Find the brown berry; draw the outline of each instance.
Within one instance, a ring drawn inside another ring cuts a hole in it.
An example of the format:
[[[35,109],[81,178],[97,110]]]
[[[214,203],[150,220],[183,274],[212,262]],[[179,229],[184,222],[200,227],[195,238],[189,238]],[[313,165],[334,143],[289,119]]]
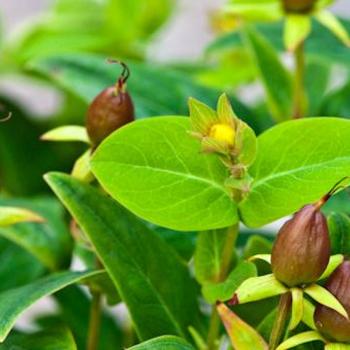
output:
[[[290,13],[308,13],[312,11],[317,0],[282,0],[285,12]]]
[[[350,320],[341,315],[332,309],[322,305],[318,305],[314,315],[314,320],[319,332],[332,342],[350,343]],[[344,307],[348,314],[350,314],[350,261],[344,261],[333,273],[329,278],[325,286],[338,300]]]
[[[321,212],[318,204],[306,205],[301,209],[288,221],[281,228],[274,244],[271,259],[272,270],[276,278],[290,287],[312,283],[318,280],[327,267],[330,256],[330,241],[326,219]]]
[[[126,90],[126,82],[129,76],[129,72],[127,66],[122,63],[124,70],[116,85],[106,88],[98,95],[95,98],[88,108],[86,123],[87,132],[94,147],[96,147],[110,134],[117,129],[134,120],[134,108],[133,103],[129,94]],[[117,61],[110,61],[114,63],[120,63]]]

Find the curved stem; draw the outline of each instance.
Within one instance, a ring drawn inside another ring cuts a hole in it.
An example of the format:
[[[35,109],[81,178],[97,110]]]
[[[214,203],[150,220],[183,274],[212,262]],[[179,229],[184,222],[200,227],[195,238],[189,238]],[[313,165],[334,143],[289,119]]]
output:
[[[291,304],[292,300],[290,291],[282,295],[281,295],[279,303],[277,312],[277,316],[275,320],[270,338],[269,346],[269,350],[275,350],[279,345],[286,327],[288,321]]]
[[[295,68],[294,87],[293,110],[293,119],[304,118],[305,88],[304,86],[305,68],[304,41],[296,49],[294,53]]]
[[[98,346],[99,335],[100,331],[101,315],[101,293],[99,292],[93,292],[92,295],[92,301],[90,311],[90,320],[88,333],[88,337],[87,350],[96,350]]]
[[[238,234],[238,224],[228,228],[226,239],[222,253],[222,260],[221,264],[219,277],[217,282],[221,282],[225,280],[229,272],[229,269],[231,265],[233,253],[233,249],[235,245]],[[217,348],[216,342],[219,334],[220,326],[220,319],[216,309],[215,305],[213,305],[209,327],[208,337],[207,342],[207,350],[216,350]]]

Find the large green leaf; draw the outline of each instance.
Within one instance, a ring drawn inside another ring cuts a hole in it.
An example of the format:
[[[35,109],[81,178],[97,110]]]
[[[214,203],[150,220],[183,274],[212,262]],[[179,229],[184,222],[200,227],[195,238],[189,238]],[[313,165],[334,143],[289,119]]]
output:
[[[188,326],[195,323],[198,316],[198,308],[196,298],[196,288],[187,268],[178,257],[176,253],[144,224],[133,215],[125,210],[115,202],[92,187],[66,175],[54,173],[45,176],[51,187],[66,206],[88,236],[95,248],[98,255],[118,289],[122,299],[127,305],[140,339],[145,340],[163,334],[186,335]]]
[[[10,240],[19,245],[35,256],[43,265],[52,270],[56,270],[69,265],[72,251],[72,239],[64,220],[64,212],[63,208],[56,199],[47,197],[42,197],[30,200],[18,199],[0,199],[0,210],[2,206],[17,206],[31,210],[39,214],[44,218],[45,222],[41,223],[22,223],[6,227],[0,227],[0,235]]]
[[[135,346],[134,346],[128,349],[131,350],[194,350],[194,348],[188,343],[184,340],[178,337],[170,336],[160,336],[162,337],[155,338]]]
[[[240,214],[245,223],[250,226],[257,227],[294,212],[302,206],[318,199],[329,191],[335,183],[350,174],[350,121],[336,118],[314,118],[287,122],[277,126],[262,134],[258,139],[258,153],[257,158],[250,172],[254,179],[251,191],[247,198],[240,205]]]
[[[12,334],[8,337],[4,343],[0,344],[0,350],[53,350],[57,349],[68,350],[78,350],[73,337],[69,329],[62,326],[61,327],[49,328],[35,333],[29,334]]]
[[[188,111],[187,100],[191,96],[214,107],[221,92],[217,90],[204,87],[195,82],[187,75],[174,70],[170,68],[141,63],[127,61],[131,71],[131,75],[128,81],[128,89],[133,99],[136,111],[136,116],[140,118],[158,115],[176,114],[181,115],[186,115]],[[101,91],[108,86],[115,84],[120,71],[118,67],[107,63],[105,57],[95,55],[79,54],[53,57],[34,61],[28,66],[31,70],[51,79],[70,92],[79,97],[87,104]],[[251,114],[247,108],[235,99],[232,100],[236,114],[245,120],[249,119]]]
[[[44,296],[52,294],[61,289],[69,285],[77,282],[84,278],[100,273],[95,271],[91,272],[68,272],[56,273],[23,286],[5,291],[0,294],[0,343],[5,339],[21,313],[31,306],[35,302]]]
[[[291,114],[292,89],[292,83],[290,75],[283,65],[274,49],[265,38],[252,28],[247,27],[244,33],[253,56],[255,59],[258,71],[262,82],[265,88],[268,102],[270,106],[272,114],[276,120],[281,121],[289,119]]]
[[[189,135],[190,125],[188,118],[174,117],[160,117],[132,123],[120,129],[110,137],[104,141],[96,151],[92,161],[92,171],[107,192],[133,212],[143,218],[154,223],[177,230],[200,230],[220,228],[229,226],[237,222],[236,206],[232,199],[228,190],[223,184],[228,175],[228,171],[216,155],[205,155],[200,152],[200,142]]]

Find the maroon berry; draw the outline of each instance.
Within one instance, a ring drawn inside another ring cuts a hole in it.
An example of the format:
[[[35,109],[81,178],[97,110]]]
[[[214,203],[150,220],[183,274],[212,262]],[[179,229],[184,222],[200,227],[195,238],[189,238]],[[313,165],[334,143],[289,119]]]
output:
[[[290,287],[312,283],[318,280],[327,267],[330,256],[330,241],[326,219],[320,210],[320,204],[306,205],[300,210],[288,221],[283,225],[279,232],[272,251],[271,263],[273,272],[276,278]]]
[[[350,343],[350,320],[341,315],[332,309],[322,305],[318,305],[314,315],[314,320],[319,332],[332,342]],[[339,301],[344,307],[348,314],[350,314],[350,261],[344,261],[333,273],[328,280],[325,286]]]
[[[86,126],[89,137],[94,147],[96,147],[110,134],[117,129],[134,120],[134,107],[130,96],[126,90],[126,82],[129,76],[129,71],[127,67],[124,63],[121,63],[124,68],[123,72],[115,86],[112,86],[105,89],[98,95],[95,98],[88,108],[87,115]],[[117,61],[110,61],[114,63],[120,63]]]

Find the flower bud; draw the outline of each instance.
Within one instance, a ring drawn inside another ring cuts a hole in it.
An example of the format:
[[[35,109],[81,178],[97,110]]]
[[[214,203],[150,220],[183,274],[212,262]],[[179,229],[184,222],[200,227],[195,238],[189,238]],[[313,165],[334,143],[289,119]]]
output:
[[[209,133],[209,137],[213,138],[215,140],[226,144],[229,146],[234,146],[235,138],[235,130],[231,125],[223,124],[214,124],[211,128]]]
[[[283,0],[283,5],[286,13],[308,13],[312,11],[315,4],[317,0]]]
[[[279,232],[274,245],[271,258],[271,264],[273,272],[276,278],[290,287],[312,283],[318,280],[327,267],[330,257],[330,241],[326,219],[320,211],[320,206],[317,204],[313,205],[308,205],[299,210],[293,217],[283,225]]]
[[[314,315],[314,319],[316,326],[321,334],[331,341],[343,343],[350,343],[350,320],[341,315],[337,312],[323,305],[318,305]],[[344,307],[348,314],[350,314],[350,261],[345,261],[335,270],[328,280],[325,286],[339,301]]]
[[[134,120],[134,109],[132,101],[126,89],[126,81],[129,75],[129,71],[125,64],[122,63],[124,70],[116,85],[106,88],[97,96],[95,98],[88,109],[86,123],[87,132],[94,147],[96,147],[110,134],[117,129]],[[114,64],[117,61],[113,61]]]

